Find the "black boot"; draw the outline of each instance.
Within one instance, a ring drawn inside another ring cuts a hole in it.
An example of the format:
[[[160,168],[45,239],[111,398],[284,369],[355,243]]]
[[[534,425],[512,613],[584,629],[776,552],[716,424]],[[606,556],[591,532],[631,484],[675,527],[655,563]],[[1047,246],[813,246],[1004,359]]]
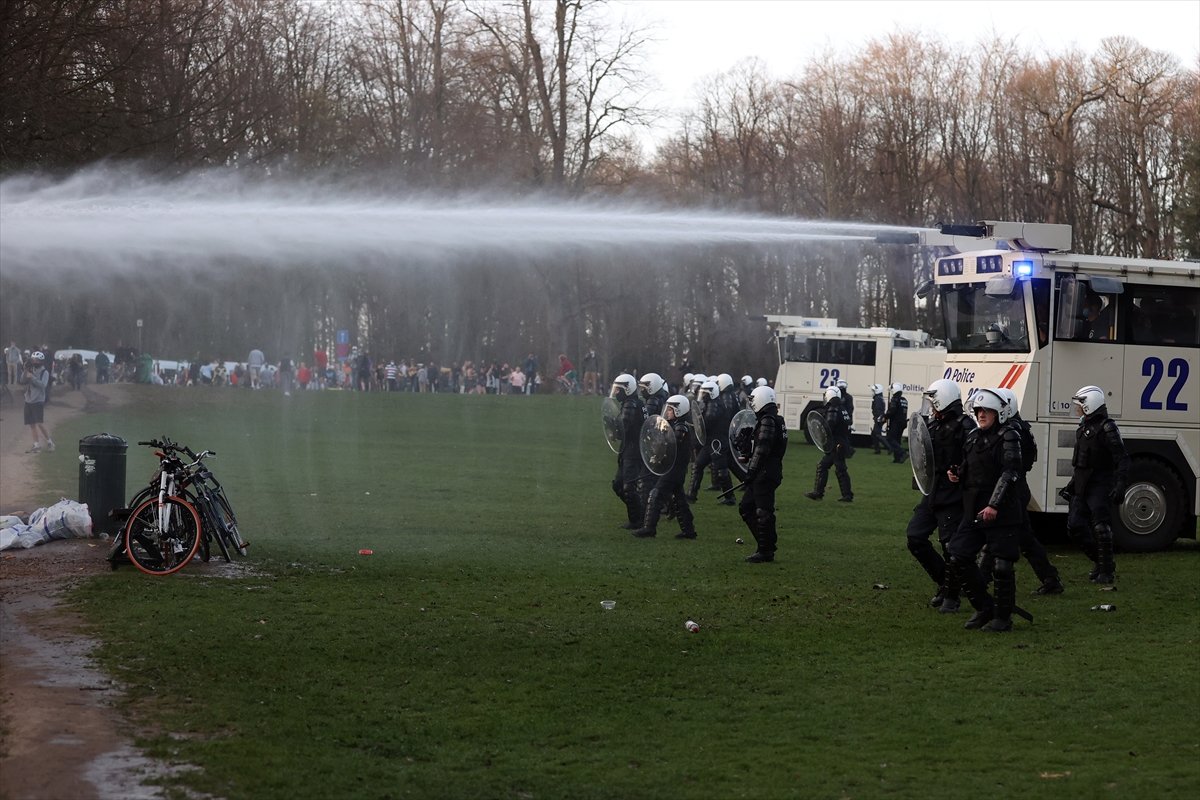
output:
[[[733,489],[733,483],[728,469],[718,470],[717,479],[723,493],[722,497],[718,501],[719,504],[729,506],[736,505],[736,502],[732,495]]]
[[[1058,595],[1064,593],[1065,587],[1058,576],[1046,579],[1032,594],[1039,595]]]
[[[960,586],[976,612],[964,624],[964,629],[977,629],[990,622],[994,614],[994,602],[987,592],[974,561],[966,560],[952,556],[948,569],[952,572],[952,580]]]
[[[851,480],[848,472],[844,470],[836,473],[836,475],[841,495],[838,502],[852,502],[854,497],[851,484]]]
[[[640,528],[634,531],[632,535],[639,538],[647,538],[655,536],[657,523],[661,513],[660,502],[660,493],[656,487],[650,491],[647,500],[643,524]]]
[[[693,468],[690,478],[687,492],[685,496],[688,501],[693,503],[698,502],[698,494],[699,488],[703,475],[702,469],[697,469]]]
[[[1013,630],[1012,615],[1015,603],[1016,584],[1014,566],[1011,561],[996,557],[995,562],[994,582],[995,596],[995,604],[993,618],[980,629],[989,632],[1007,632]]]

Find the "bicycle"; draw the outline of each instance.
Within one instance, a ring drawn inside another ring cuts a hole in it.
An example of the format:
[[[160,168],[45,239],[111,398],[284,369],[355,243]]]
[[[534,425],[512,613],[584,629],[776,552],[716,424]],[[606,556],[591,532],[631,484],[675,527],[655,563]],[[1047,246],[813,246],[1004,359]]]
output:
[[[150,495],[130,505],[126,521],[110,549],[109,559],[114,569],[122,552],[137,569],[149,575],[167,575],[178,571],[189,563],[200,548],[202,536],[202,522],[194,505],[177,494],[180,474],[184,471],[184,464],[165,447],[160,456],[160,466],[157,472],[158,484],[156,493],[149,487],[138,496]],[[139,442],[143,445],[162,446],[160,442]]]
[[[182,446],[164,437],[162,441],[153,440],[137,444],[158,448],[159,466],[149,485],[130,500],[130,519],[136,519],[137,511],[157,496],[164,481],[168,482],[171,491],[193,508],[201,526],[196,552],[205,563],[210,559],[211,543],[215,541],[226,563],[232,561],[230,550],[245,557],[249,543],[243,539],[238,528],[237,518],[221,484],[204,464],[204,459],[215,456],[216,452],[205,450],[198,454],[186,446]],[[127,529],[123,529],[124,538],[120,534],[110,551],[110,561],[115,570],[121,551],[122,541],[128,541]],[[194,460],[186,464],[178,457],[182,453]],[[161,571],[152,574],[169,574]]]

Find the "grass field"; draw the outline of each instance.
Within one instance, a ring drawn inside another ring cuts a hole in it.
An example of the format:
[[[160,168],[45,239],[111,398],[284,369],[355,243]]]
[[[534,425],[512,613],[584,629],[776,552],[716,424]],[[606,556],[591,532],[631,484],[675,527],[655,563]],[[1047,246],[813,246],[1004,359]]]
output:
[[[549,798],[1192,797],[1200,790],[1199,653],[1200,549],[1190,540],[1163,554],[1118,557],[1119,591],[1102,594],[1085,578],[1089,563],[1070,547],[1051,548],[1069,588],[1062,597],[1029,598],[1034,579],[1019,565],[1018,595],[1037,620],[1003,636],[961,630],[966,614],[942,616],[925,606],[933,588],[905,548],[903,530],[913,503],[909,469],[862,449],[850,464],[857,498],[852,506],[807,501],[817,451],[793,441],[779,495],[780,549],[776,564],[744,565],[752,546],[736,512],[702,492],[695,541],[676,541],[669,520],[654,540],[636,540],[617,528],[624,511],[608,487],[615,461],[602,440],[597,399],[311,393],[296,394],[146,389],[128,406],[55,432],[60,445],[105,429],[130,440],[129,493],[151,474],[153,457],[132,442],[161,434],[220,453],[211,466],[227,487],[251,545],[251,573],[219,578],[194,569],[156,580],[127,567],[89,582],[71,597],[102,639],[101,662],[128,686],[128,710],[155,734],[140,742],[155,754],[195,766],[178,784],[228,798]],[[1117,613],[1090,612],[1100,602],[1115,602]]]

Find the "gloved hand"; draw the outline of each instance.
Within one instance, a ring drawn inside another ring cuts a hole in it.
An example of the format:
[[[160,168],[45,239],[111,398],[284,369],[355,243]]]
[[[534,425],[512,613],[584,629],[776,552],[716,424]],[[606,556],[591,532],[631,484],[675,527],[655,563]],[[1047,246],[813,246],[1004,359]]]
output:
[[[758,476],[758,470],[750,470],[746,472],[746,477],[744,481],[745,484],[748,485],[752,484]]]
[[[1109,493],[1108,498],[1110,502],[1119,505],[1124,503],[1126,491],[1126,487],[1118,484]]]
[[[1069,505],[1073,495],[1069,490],[1067,486],[1059,490],[1058,495],[1063,501]]]

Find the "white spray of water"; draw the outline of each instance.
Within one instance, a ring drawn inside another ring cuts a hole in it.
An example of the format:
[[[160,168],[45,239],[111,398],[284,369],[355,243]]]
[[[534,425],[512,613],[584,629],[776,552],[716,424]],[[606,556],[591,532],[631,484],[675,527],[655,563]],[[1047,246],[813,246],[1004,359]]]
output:
[[[915,231],[911,228],[812,221],[625,205],[534,199],[399,197],[300,182],[251,183],[231,171],[206,172],[171,180],[149,179],[137,171],[93,168],[59,180],[19,174],[0,181],[0,263],[8,270],[50,271],[82,268],[112,272],[152,263],[174,265],[248,261],[284,266],[294,263],[343,263],[360,258],[395,264],[447,259],[472,252],[545,255],[566,249],[677,247],[741,243],[778,245],[811,241],[871,241],[877,234]]]

